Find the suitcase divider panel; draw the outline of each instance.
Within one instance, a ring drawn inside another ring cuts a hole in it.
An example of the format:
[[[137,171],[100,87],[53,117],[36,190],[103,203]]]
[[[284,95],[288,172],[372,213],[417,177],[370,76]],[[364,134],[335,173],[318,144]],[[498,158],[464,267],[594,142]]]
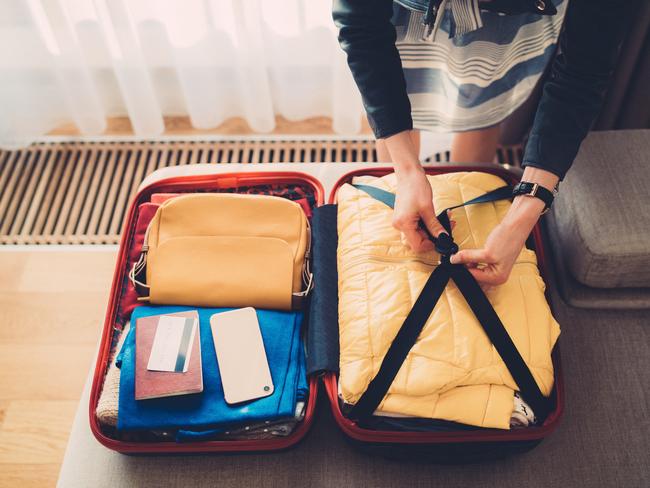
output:
[[[307,374],[313,373],[338,372],[339,364],[338,298],[337,249],[338,242],[337,225],[337,206],[329,204],[315,209],[312,220],[312,234],[313,238],[312,255],[312,269],[316,282],[310,298],[309,326],[307,330]]]

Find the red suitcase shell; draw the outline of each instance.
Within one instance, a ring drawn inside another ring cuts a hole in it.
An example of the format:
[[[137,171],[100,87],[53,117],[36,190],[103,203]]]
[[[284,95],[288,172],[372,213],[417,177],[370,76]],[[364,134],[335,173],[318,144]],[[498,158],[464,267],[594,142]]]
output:
[[[334,419],[345,435],[357,446],[370,452],[395,458],[409,458],[424,456],[427,459],[445,462],[472,461],[485,460],[532,449],[557,428],[563,414],[564,404],[564,386],[561,365],[559,345],[555,346],[552,356],[555,380],[552,395],[555,401],[555,406],[541,426],[513,430],[485,429],[474,431],[438,432],[420,432],[386,431],[363,429],[342,414],[338,399],[338,379],[336,374],[331,372],[324,375],[323,380]],[[453,172],[478,170],[499,176],[509,184],[516,184],[519,180],[518,176],[502,168],[493,166],[440,166],[426,168],[426,173],[432,175]],[[336,204],[336,194],[341,185],[348,183],[356,176],[369,175],[380,177],[392,172],[392,168],[378,168],[376,169],[363,169],[346,174],[336,183],[329,197],[329,203]],[[532,235],[540,272],[545,281],[548,274],[541,231],[539,223],[535,226]]]
[[[310,391],[304,419],[291,435],[282,438],[259,440],[206,441],[182,443],[170,442],[138,442],[117,440],[107,435],[100,425],[95,413],[103,385],[111,350],[115,322],[120,300],[124,298],[124,285],[127,271],[128,244],[131,240],[135,225],[137,207],[142,203],[148,202],[153,193],[172,193],[205,191],[246,186],[294,184],[299,184],[311,188],[318,206],[324,202],[324,189],[318,180],[304,173],[284,172],[256,172],[221,174],[178,176],[158,181],[141,190],[134,198],[128,211],[119,249],[115,271],[91,390],[89,408],[90,428],[97,440],[105,446],[116,451],[129,454],[146,453],[248,452],[253,451],[270,451],[286,449],[300,441],[308,431],[313,421],[318,389],[318,379],[314,376],[309,378]]]
[[[148,202],[153,193],[167,193],[190,192],[273,184],[299,184],[312,188],[318,207],[325,202],[324,188],[316,178],[301,172],[265,172],[238,173],[176,176],[155,182],[140,191],[131,204],[124,227],[91,390],[89,412],[91,430],[100,443],[115,451],[131,454],[222,452],[242,452],[275,451],[289,448],[303,439],[313,423],[319,383],[322,378],[334,419],[346,437],[359,448],[376,454],[399,458],[424,457],[428,461],[462,462],[488,459],[531,449],[557,428],[563,413],[564,401],[564,386],[560,361],[559,345],[555,347],[552,358],[555,367],[554,408],[542,425],[524,429],[512,430],[484,429],[473,431],[439,432],[419,432],[387,431],[363,429],[342,414],[338,400],[338,380],[336,372],[325,372],[321,376],[313,375],[309,377],[310,392],[303,421],[289,437],[262,440],[203,441],[180,443],[166,441],[146,442],[123,441],[108,436],[99,423],[95,414],[109,360],[117,310],[124,293],[128,247],[134,228],[137,208],[141,203]],[[519,180],[515,174],[497,166],[469,166],[427,166],[426,173],[433,174],[462,171],[482,171],[497,175],[511,185]],[[364,175],[383,176],[393,171],[389,166],[351,171],[338,180],[329,197],[329,203],[335,203],[337,189],[355,176]],[[547,265],[539,223],[533,231],[532,236],[542,277],[547,278]]]

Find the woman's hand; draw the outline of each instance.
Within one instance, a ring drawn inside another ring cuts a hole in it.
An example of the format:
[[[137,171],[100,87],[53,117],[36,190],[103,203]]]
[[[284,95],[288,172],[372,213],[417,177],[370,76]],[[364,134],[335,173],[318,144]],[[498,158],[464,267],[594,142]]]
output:
[[[393,226],[402,232],[407,243],[413,251],[418,252],[430,251],[434,248],[425,231],[418,227],[421,220],[432,235],[436,236],[444,230],[436,217],[432,199],[432,191],[424,170],[420,164],[414,139],[408,130],[384,139],[386,147],[394,164],[397,181],[397,186],[395,206],[393,214]]]
[[[397,188],[395,206],[393,214],[393,226],[402,232],[408,244],[414,252],[422,252],[432,250],[434,246],[424,230],[418,228],[421,220],[426,226],[431,234],[435,236],[444,231],[436,216],[433,204],[431,187],[423,169],[419,166],[406,171],[397,171]]]
[[[506,282],[532,228],[525,225],[511,225],[503,222],[492,230],[486,241],[484,249],[465,249],[451,256],[450,260],[451,264],[466,264],[470,272],[478,282],[487,285],[499,285]]]
[[[514,200],[508,212],[501,223],[493,229],[488,238],[483,249],[465,249],[451,256],[451,264],[465,264],[479,283],[490,285],[497,285],[502,284],[507,280],[528,236],[534,227],[545,206],[542,200],[525,196],[518,196]],[[537,183],[548,189],[554,188],[558,181],[558,177],[550,172],[535,168],[527,167],[521,180]]]

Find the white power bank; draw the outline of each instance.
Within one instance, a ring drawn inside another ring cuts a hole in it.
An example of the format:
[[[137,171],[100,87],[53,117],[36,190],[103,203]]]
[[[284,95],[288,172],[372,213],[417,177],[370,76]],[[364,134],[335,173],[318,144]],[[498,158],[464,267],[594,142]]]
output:
[[[210,322],[225,399],[228,404],[235,404],[268,396],[273,393],[274,388],[262,337],[256,312],[254,308],[248,307],[212,315]]]

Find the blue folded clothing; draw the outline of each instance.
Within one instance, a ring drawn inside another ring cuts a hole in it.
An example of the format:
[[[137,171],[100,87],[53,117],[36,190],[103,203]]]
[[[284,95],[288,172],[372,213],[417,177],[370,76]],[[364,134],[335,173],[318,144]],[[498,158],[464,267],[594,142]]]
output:
[[[205,430],[201,430],[181,429],[176,432],[176,442],[189,442],[194,441],[209,440],[226,432],[231,427],[226,426]],[[306,364],[304,350],[301,343],[298,348],[299,354],[299,372],[298,385],[296,393],[296,402],[307,402],[309,391],[306,375]],[[297,413],[295,409],[291,416],[284,418],[277,418],[276,421],[285,421],[288,423],[295,420]],[[272,419],[266,419],[265,422],[272,422]]]
[[[304,353],[300,332],[303,316],[301,312],[287,312],[264,310],[256,310],[275,391],[270,396],[242,404],[231,406],[225,402],[210,325],[210,316],[232,309],[167,306],[141,306],[134,310],[131,319],[131,329],[120,352],[121,368],[118,413],[118,430],[145,430],[184,429],[192,431],[215,429],[268,420],[271,421],[293,417],[298,398],[306,397],[307,387]],[[197,394],[135,401],[135,331],[138,318],[172,313],[196,309],[199,314],[204,392]]]

